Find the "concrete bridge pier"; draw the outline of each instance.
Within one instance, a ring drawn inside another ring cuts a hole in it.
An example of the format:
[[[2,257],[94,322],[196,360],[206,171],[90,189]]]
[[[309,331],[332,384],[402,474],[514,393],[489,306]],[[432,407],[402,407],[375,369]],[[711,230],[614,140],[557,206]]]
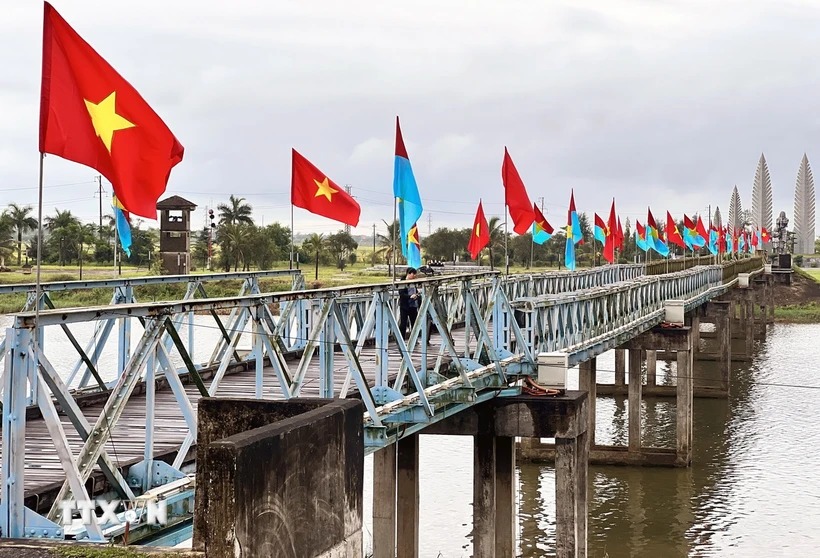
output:
[[[626,356],[626,350],[622,348],[615,348],[615,378],[614,385],[618,388],[622,388],[625,386]]]
[[[628,342],[619,349],[625,355],[628,351],[628,363],[629,373],[624,387],[608,384],[596,384],[597,364],[594,358],[582,363],[579,368],[579,389],[589,392],[587,426],[590,442],[590,462],[594,464],[615,464],[686,467],[691,463],[692,431],[692,418],[694,391],[693,364],[695,336],[691,327],[657,327],[641,334]],[[676,448],[643,447],[641,442],[643,425],[641,419],[642,400],[645,395],[676,397]],[[626,387],[628,424],[627,429],[627,444],[623,446],[606,446],[597,444],[595,439],[596,415],[596,400],[598,395],[621,395]],[[677,365],[676,386],[660,386],[656,384],[656,353],[675,354]],[[521,444],[521,458],[533,461],[553,461],[556,457],[556,446],[532,440]],[[642,375],[644,357],[647,362],[647,380],[644,386]]]
[[[657,367],[657,351],[653,349],[647,349],[645,352],[646,374],[646,384],[648,388],[656,387]]]
[[[373,558],[392,558],[417,557],[419,552],[419,441],[418,434],[412,434],[374,453],[373,480]]]
[[[570,392],[564,396],[556,397],[521,396],[496,398],[475,406],[425,429],[425,434],[472,435],[474,439],[474,469],[473,556],[477,558],[511,558],[516,556],[515,535],[517,505],[515,501],[515,437],[522,437],[522,447],[529,447],[529,442],[544,438],[555,438],[556,528],[556,556],[578,558],[587,557],[587,484],[589,449],[588,421],[588,395],[582,391]],[[400,545],[398,556],[410,556],[402,553]]]

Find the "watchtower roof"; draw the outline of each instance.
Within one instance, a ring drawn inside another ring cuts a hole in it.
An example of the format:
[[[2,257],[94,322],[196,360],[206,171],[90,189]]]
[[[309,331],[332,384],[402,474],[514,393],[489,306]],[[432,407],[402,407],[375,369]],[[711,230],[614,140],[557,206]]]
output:
[[[176,195],[174,195],[158,202],[156,208],[159,210],[166,209],[189,209],[193,210],[196,209],[197,205],[190,201]]]

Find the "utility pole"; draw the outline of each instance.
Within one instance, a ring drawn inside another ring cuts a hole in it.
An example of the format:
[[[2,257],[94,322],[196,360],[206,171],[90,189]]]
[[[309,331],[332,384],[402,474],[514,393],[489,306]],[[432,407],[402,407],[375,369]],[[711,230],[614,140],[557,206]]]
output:
[[[374,222],[373,227],[373,248],[372,261],[372,265],[375,265],[376,259],[375,255],[376,253],[376,225]]]
[[[103,216],[103,197],[102,188],[101,175],[96,176],[98,180],[99,194],[99,225],[98,234],[101,240],[102,239],[103,231],[102,214]]]
[[[427,234],[429,237],[432,233],[432,216],[429,212],[427,217],[428,225]]]
[[[345,190],[347,194],[352,196],[352,187],[349,185],[345,185]],[[349,224],[345,224],[344,229],[345,233],[349,235],[351,232],[351,227]]]

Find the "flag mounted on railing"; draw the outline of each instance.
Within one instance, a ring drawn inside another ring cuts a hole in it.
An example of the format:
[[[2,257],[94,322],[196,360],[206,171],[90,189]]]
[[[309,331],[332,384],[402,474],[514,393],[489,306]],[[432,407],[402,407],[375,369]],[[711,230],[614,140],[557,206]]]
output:
[[[410,232],[422,215],[423,209],[418,188],[403,139],[398,116],[396,120],[396,130],[394,172],[393,192],[398,204],[397,210],[399,219],[401,249],[404,256],[409,260],[410,242]]]
[[[129,211],[125,210],[115,195],[112,198],[112,206],[114,213],[116,229],[120,244],[124,253],[130,258],[131,254],[130,249],[132,242]]]
[[[523,182],[510,156],[506,147],[505,148],[504,157],[502,165],[502,180],[505,190],[505,203],[509,210],[510,215],[513,221],[513,229],[517,234],[522,235],[528,231],[535,218],[533,211],[533,206],[530,201]]]
[[[417,224],[414,224],[411,228],[408,234],[407,251],[406,257],[408,266],[418,269],[422,264],[421,255],[420,241]]]
[[[602,218],[596,213],[594,213],[594,223],[595,223],[593,235],[595,239],[601,242],[602,246],[606,244],[607,238],[607,227]]]
[[[708,233],[709,237],[709,241],[708,246],[709,251],[712,255],[716,255],[720,252],[719,245],[720,236],[718,231],[713,228],[711,228]]]
[[[666,234],[667,243],[672,243],[682,248],[686,248],[686,244],[678,229],[676,224],[669,211],[667,211]]]
[[[476,259],[483,248],[486,247],[490,239],[490,234],[487,220],[484,213],[481,201],[480,200],[467,248],[470,254],[472,259]]]
[[[293,148],[292,153],[292,171],[291,200],[293,205],[307,210],[312,213],[336,220],[355,227],[359,221],[361,209],[358,203],[347,193],[309,161]]]
[[[602,253],[604,259],[611,264],[615,262],[615,251],[618,241],[618,237],[614,198],[613,197],[609,216],[606,223],[604,247]]]
[[[669,254],[669,249],[667,244],[660,238],[658,229],[650,208],[648,210],[646,229],[646,238],[648,246],[662,256],[667,257]]]
[[[641,221],[636,220],[635,237],[636,247],[646,252],[650,249],[646,238],[646,230],[644,226],[639,222]]]
[[[136,90],[71,27],[50,4],[45,2],[44,13],[39,148],[41,153],[49,153],[93,168],[109,180],[121,205],[131,213],[156,220],[156,202],[165,190],[172,168],[183,159],[184,149],[168,127]]]
[[[574,199],[574,189],[572,189],[566,229],[565,264],[568,269],[572,270],[576,269],[575,245],[579,243],[583,242],[583,237],[579,218],[576,209]]]
[[[548,222],[538,207],[534,204],[533,206],[534,220],[532,227],[533,242],[540,245],[550,239],[554,232],[553,227]]]

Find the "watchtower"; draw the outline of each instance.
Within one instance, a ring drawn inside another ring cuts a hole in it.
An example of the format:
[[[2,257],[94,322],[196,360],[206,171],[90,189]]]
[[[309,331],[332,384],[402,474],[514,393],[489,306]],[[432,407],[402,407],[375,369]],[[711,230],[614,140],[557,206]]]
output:
[[[174,195],[157,203],[157,209],[160,213],[160,256],[163,266],[163,274],[180,275],[187,274],[190,269],[190,213],[198,207],[193,203],[179,196]]]

